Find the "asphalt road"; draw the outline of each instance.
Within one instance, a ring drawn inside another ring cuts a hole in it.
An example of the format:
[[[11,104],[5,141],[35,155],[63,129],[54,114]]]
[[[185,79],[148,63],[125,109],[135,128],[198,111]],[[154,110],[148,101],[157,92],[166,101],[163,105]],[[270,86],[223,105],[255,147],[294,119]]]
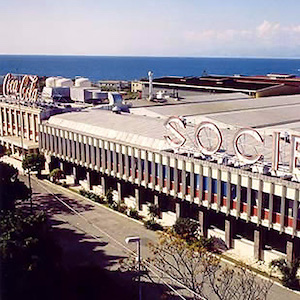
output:
[[[136,245],[132,244],[126,245],[125,238],[129,236],[139,236],[141,239],[141,255],[145,258],[150,255],[148,247],[148,243],[157,239],[156,233],[146,229],[142,224],[123,215],[96,204],[73,192],[59,186],[54,185],[48,182],[34,179],[32,182],[34,205],[46,210],[50,218],[57,233],[56,237],[63,250],[63,259],[66,267],[73,266],[75,262],[80,265],[93,264],[112,271],[116,271],[119,265],[119,260],[128,256],[129,251],[135,251]],[[277,300],[287,299],[292,300],[300,299],[300,294],[294,293],[278,285],[274,284],[269,294],[268,299]],[[158,299],[148,294],[144,299]],[[23,181],[28,182],[24,177],[20,176]],[[62,201],[67,205],[62,205]]]

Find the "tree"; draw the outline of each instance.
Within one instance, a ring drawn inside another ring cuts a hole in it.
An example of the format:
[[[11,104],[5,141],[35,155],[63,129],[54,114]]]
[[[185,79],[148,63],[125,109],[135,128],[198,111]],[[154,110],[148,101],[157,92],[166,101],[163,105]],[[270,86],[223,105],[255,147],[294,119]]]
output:
[[[6,150],[5,146],[1,145],[0,146],[0,157],[4,156],[6,154]]]
[[[24,159],[23,160],[22,165],[23,169],[28,171],[29,173],[32,172],[37,172],[39,177],[40,173],[41,175],[41,171],[45,168],[45,160],[46,162],[44,155],[39,153],[31,153],[33,154],[26,155]]]
[[[25,184],[18,179],[18,170],[12,166],[6,163],[0,162],[0,210],[10,210],[14,209],[16,200],[24,200],[28,199],[30,195],[30,191]]]
[[[158,243],[150,243],[150,249],[153,255],[152,262],[162,273],[167,275],[188,288],[193,292],[194,299],[198,299],[199,295],[211,300],[213,294],[217,299],[224,300],[238,300],[247,299],[251,300],[262,299],[266,299],[268,293],[272,285],[271,280],[263,280],[259,278],[257,274],[250,270],[244,265],[241,264],[233,268],[221,263],[220,258],[208,251],[197,243],[189,243],[184,239],[172,231],[160,233]]]
[[[64,174],[63,170],[62,170],[58,168],[54,169],[51,171],[49,177],[50,175],[50,180],[51,178],[53,182],[56,182],[61,179],[65,178],[65,174]]]

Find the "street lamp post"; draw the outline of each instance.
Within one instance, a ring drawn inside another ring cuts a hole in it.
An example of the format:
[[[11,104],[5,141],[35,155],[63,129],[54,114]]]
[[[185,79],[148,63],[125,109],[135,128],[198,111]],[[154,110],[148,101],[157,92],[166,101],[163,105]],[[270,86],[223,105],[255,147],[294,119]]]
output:
[[[141,256],[140,241],[140,237],[127,237],[125,240],[125,241],[127,244],[132,243],[136,243],[137,247],[137,254],[136,258],[138,265],[138,280],[139,300],[142,300],[142,294],[140,272]]]

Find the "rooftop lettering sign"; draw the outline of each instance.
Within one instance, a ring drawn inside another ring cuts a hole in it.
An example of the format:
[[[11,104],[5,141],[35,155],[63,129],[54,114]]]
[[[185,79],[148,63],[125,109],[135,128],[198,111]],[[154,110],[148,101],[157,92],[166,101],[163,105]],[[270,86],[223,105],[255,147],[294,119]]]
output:
[[[224,129],[221,131],[219,127],[212,122],[202,122],[194,127],[188,126],[184,120],[175,116],[169,118],[165,124],[167,131],[165,138],[171,147],[177,150],[191,148],[188,150],[211,156],[219,152],[226,152],[230,148],[237,160],[245,164],[254,164],[264,158],[265,138],[257,130],[250,128],[243,128],[234,133],[230,140],[224,140]],[[300,175],[300,137],[293,135],[287,143],[289,150],[289,154],[287,166],[289,167],[289,172]],[[269,143],[270,161],[273,170],[278,170],[279,164],[279,159],[281,155],[281,132],[275,131],[273,135],[269,134],[269,139],[272,143]]]
[[[3,83],[3,95],[6,97],[13,97],[20,100],[34,102],[37,100],[38,94],[37,84],[38,82],[38,76],[26,75],[22,76],[21,78],[11,74],[12,73],[8,73],[5,77]]]

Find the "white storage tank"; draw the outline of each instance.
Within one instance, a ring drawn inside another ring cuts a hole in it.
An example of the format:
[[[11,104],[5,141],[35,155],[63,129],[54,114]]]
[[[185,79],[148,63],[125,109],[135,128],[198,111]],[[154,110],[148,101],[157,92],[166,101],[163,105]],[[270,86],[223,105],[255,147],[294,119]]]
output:
[[[91,87],[91,83],[89,79],[87,78],[83,78],[84,77],[80,78],[77,78],[75,81],[75,86],[78,87]]]
[[[71,79],[65,78],[60,78],[62,79],[58,79],[56,82],[56,87],[72,87],[73,85],[73,81]]]
[[[57,77],[50,77],[46,79],[45,84],[46,82],[46,87],[48,87],[52,88],[56,86]]]

